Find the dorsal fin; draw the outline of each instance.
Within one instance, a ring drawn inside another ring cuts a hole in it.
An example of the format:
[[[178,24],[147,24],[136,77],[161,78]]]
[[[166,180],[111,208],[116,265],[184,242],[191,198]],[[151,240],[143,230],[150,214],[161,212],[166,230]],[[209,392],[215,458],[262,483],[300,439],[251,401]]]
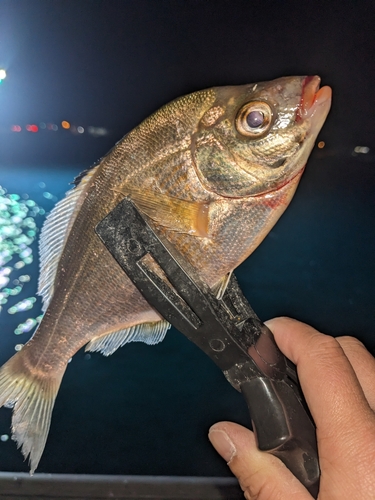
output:
[[[76,187],[80,184],[83,179],[93,170],[101,164],[103,160],[109,156],[110,154],[117,146],[126,136],[124,136],[124,137],[115,143],[107,153],[92,164],[91,166],[84,170],[76,176],[70,184],[74,185]]]
[[[71,228],[84,200],[84,194],[88,186],[99,166],[99,165],[89,170],[85,176],[81,178],[79,184],[74,188],[69,191],[64,199],[58,202],[47,218],[42,229],[39,245],[40,259],[40,272],[38,288],[38,294],[42,296],[43,304],[43,311],[46,310],[53,295],[54,289],[54,285],[58,264],[65,244]]]
[[[95,164],[79,173],[73,180],[70,184],[74,185],[75,187],[79,187],[78,186],[81,182],[91,171],[93,169],[98,166],[99,163],[95,163]]]

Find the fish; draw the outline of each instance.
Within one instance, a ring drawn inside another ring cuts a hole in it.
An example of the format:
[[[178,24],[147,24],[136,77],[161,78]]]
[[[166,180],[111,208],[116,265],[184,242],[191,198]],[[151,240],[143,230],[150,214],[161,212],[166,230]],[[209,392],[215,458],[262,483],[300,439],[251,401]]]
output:
[[[174,100],[151,115],[116,144],[113,149],[90,169],[75,179],[75,185],[50,213],[41,231],[39,293],[43,301],[43,319],[31,339],[0,368],[0,406],[12,408],[12,437],[17,443],[33,474],[39,463],[47,439],[54,403],[69,360],[81,347],[107,355],[129,342],[140,341],[152,345],[162,341],[170,325],[150,306],[120,267],[95,233],[95,226],[126,197],[130,197],[142,213],[151,220],[158,233],[169,241],[193,266],[202,280],[218,295],[224,291],[230,273],[250,255],[266,236],[291,201],[317,137],[330,109],[331,91],[329,86],[320,87],[319,76],[294,76],[261,83],[211,88],[195,92]]]

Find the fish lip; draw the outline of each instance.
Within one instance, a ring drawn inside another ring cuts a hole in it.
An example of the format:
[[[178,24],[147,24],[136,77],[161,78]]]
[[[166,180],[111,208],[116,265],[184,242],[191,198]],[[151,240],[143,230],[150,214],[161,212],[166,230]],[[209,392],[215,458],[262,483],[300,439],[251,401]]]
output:
[[[299,122],[311,117],[315,114],[316,109],[321,106],[328,107],[329,110],[331,98],[331,88],[327,86],[320,87],[321,78],[316,75],[314,76],[307,76],[304,80],[302,86],[301,98],[298,107],[296,115],[296,121]]]

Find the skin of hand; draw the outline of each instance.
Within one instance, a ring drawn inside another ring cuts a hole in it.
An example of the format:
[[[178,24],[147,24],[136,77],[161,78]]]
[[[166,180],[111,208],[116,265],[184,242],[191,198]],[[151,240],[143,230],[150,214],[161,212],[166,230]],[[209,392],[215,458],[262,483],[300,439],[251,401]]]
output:
[[[276,318],[266,323],[272,332],[281,351],[296,364],[300,383],[317,428],[317,437],[321,474],[319,500],[366,500],[375,499],[375,360],[360,341],[352,337],[332,337],[321,333],[306,324],[287,318]],[[272,455],[258,450],[253,432],[237,424],[229,422],[219,422],[209,429],[209,439],[217,451],[227,462],[231,470],[238,480],[247,500],[309,500],[313,498],[281,461]]]

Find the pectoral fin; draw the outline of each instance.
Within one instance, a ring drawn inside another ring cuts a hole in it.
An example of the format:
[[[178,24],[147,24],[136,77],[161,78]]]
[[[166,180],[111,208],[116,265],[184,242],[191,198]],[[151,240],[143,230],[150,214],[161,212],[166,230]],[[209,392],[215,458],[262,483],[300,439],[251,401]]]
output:
[[[212,292],[215,294],[216,298],[220,300],[223,296],[228,285],[233,271],[230,271],[230,272],[223,276],[212,288]]]
[[[131,198],[140,210],[158,224],[171,230],[179,232],[186,233],[201,237],[208,237],[209,208],[209,203],[192,201],[188,201],[173,197],[164,194],[147,191],[143,191],[132,188],[125,194]]]

